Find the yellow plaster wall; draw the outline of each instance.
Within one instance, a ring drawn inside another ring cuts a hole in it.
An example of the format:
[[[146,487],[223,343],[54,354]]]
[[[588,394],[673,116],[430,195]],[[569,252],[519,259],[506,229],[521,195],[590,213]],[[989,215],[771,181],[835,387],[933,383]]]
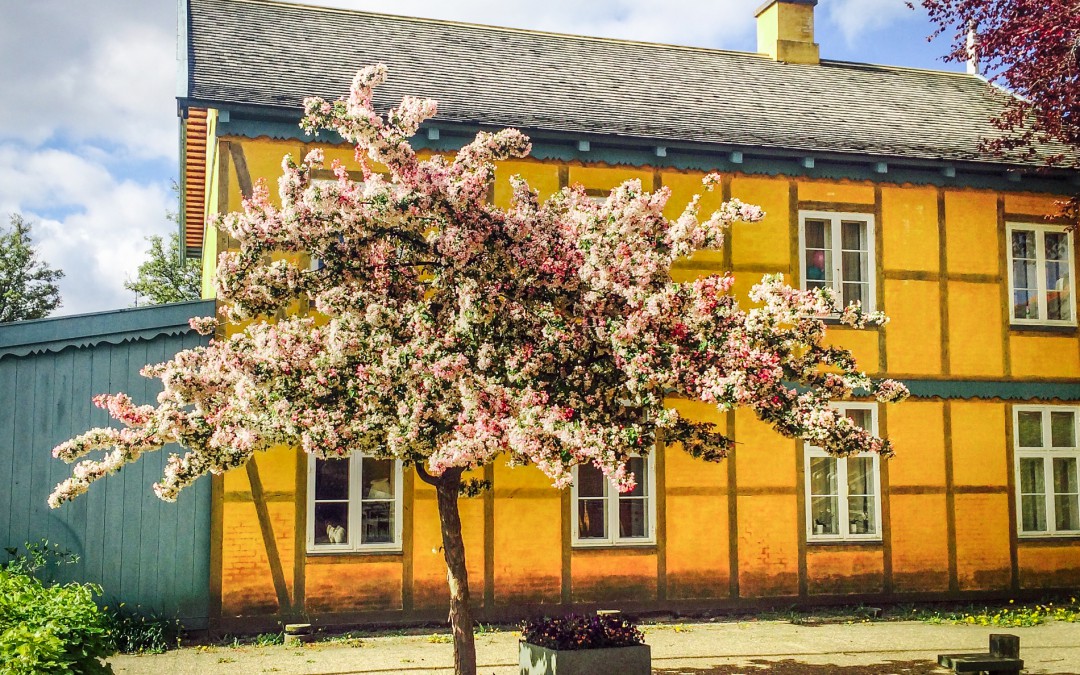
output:
[[[1020,378],[1080,378],[1080,351],[1075,337],[1040,335],[1019,335],[1014,333],[1010,335],[1009,344],[1012,376]]]
[[[402,565],[400,560],[364,560],[362,556],[324,556],[308,556],[305,572],[306,607],[311,612],[350,612],[400,610],[402,606]]]
[[[997,196],[994,192],[969,190],[946,190],[945,195],[946,242],[948,273],[953,274],[983,274],[1000,275],[998,251],[998,246],[990,244],[999,241],[997,221]]]
[[[738,409],[735,415],[735,425],[737,481],[738,488],[760,488],[771,487],[794,488],[796,484],[797,457],[795,440],[786,438],[776,433],[772,426],[759,420],[752,411],[745,409]]]
[[[1003,494],[955,494],[956,550],[959,590],[999,590],[1008,588],[1011,582],[1010,543],[1010,528],[1008,504],[1009,495]]]
[[[971,401],[951,401],[951,430],[954,484],[958,486],[1007,486],[1010,468],[1007,459],[1007,446],[1009,442],[1006,423],[1007,409],[1004,403]]]
[[[715,494],[697,494],[691,489],[673,489],[669,486],[666,502],[666,576],[669,599],[703,599],[728,597],[730,593],[730,575],[728,497]]]
[[[559,178],[559,169],[557,165],[544,163],[536,161],[507,161],[496,164],[493,198],[496,205],[501,208],[507,208],[511,206],[513,192],[510,180],[513,176],[518,175],[525,179],[531,188],[537,191],[541,200],[545,200],[560,189]]]
[[[1075,545],[1063,543],[1059,545],[1031,544],[1020,542],[1018,549],[1018,563],[1021,588],[1077,588],[1080,584],[1080,556]]]
[[[671,196],[664,209],[664,216],[670,219],[676,219],[682,214],[694,195],[700,195],[699,208],[699,218],[706,219],[723,204],[723,191],[717,184],[711,192],[707,192],[701,181],[706,174],[702,172],[687,172],[666,172],[661,175],[662,185],[671,190]],[[698,265],[704,269],[719,272],[728,271],[723,268],[723,252],[719,250],[701,250],[685,260],[680,260],[677,264],[691,267]]]
[[[883,592],[884,584],[884,564],[883,549],[879,546],[855,547],[837,547],[808,545],[807,550],[807,590],[810,595],[835,595],[873,593]]]
[[[562,550],[562,492],[552,488],[550,480],[535,467],[508,467],[503,461],[496,461],[494,468],[494,599],[497,604],[528,603],[558,603],[561,598]],[[473,556],[482,555],[482,551],[476,551]]]
[[[891,494],[889,498],[890,504],[890,530],[894,588],[899,592],[926,592],[947,590],[949,585],[949,543],[947,523],[946,498],[944,494],[919,494],[909,495]]]
[[[444,607],[448,605],[448,592],[439,518],[434,488],[418,480],[415,484],[413,507],[413,552],[414,606],[419,609]],[[465,549],[470,592],[478,607],[482,603],[484,586],[484,556],[483,503],[481,498],[460,499],[459,505]]]
[[[856,330],[839,325],[829,325],[826,332],[824,343],[830,346],[843,347],[852,352],[859,369],[869,374],[876,374],[880,372],[880,349],[879,332],[875,329]]]
[[[573,551],[571,559],[572,589],[573,602],[592,602],[626,600],[631,601],[647,601],[656,599],[657,587],[657,555],[652,547],[638,549],[630,548],[599,550],[578,549]]]
[[[945,486],[945,460],[943,404],[938,401],[922,401],[910,399],[899,404],[887,406],[887,427],[879,428],[893,442],[896,454],[893,458],[884,461],[888,461],[889,481],[891,486]]]
[[[913,375],[928,375],[941,373],[941,343],[940,296],[938,281],[893,280],[886,279],[884,291],[885,311],[892,321],[885,327],[888,369],[890,373]]]
[[[780,178],[756,178],[737,176],[731,180],[732,196],[748,203],[760,206],[766,213],[765,219],[758,223],[734,223],[731,231],[733,265],[750,265],[761,266],[777,272],[790,272],[792,265],[790,253],[790,211],[789,180]]]
[[[1061,198],[1041,194],[1029,193],[1004,193],[1004,205],[1006,214],[1020,214],[1036,216],[1057,216],[1061,210]]]
[[[883,269],[892,270],[936,272],[939,268],[937,189],[909,186],[900,187],[885,187],[881,188],[882,202],[882,222],[878,224],[882,232],[882,251],[880,255]]]
[[[792,596],[798,594],[798,524],[796,500],[794,494],[757,494],[737,497],[738,527],[739,590],[742,597]]]
[[[653,171],[646,169],[635,169],[627,167],[617,167],[570,165],[568,169],[568,175],[569,185],[579,184],[586,189],[591,189],[609,191],[630,179],[637,179],[641,181],[642,188],[647,191],[653,191]]]
[[[281,141],[264,138],[252,139],[233,137],[224,137],[231,144],[237,144],[242,148],[248,172],[253,186],[260,179],[264,179],[268,188],[271,204],[280,205],[278,193],[278,180],[282,174],[281,165],[284,155],[291,154],[297,163],[305,156],[305,145],[297,141]],[[239,209],[242,199],[238,177],[238,170],[230,155],[228,204],[230,211]]]
[[[798,187],[798,197],[800,201],[810,201],[836,203],[856,203],[870,205],[875,204],[875,190],[873,185],[864,183],[857,183],[850,181],[800,181]]]
[[[1004,373],[1001,298],[999,285],[995,283],[975,283],[952,281],[948,283],[948,302],[949,324],[948,329],[950,374],[956,377],[1001,377]]]

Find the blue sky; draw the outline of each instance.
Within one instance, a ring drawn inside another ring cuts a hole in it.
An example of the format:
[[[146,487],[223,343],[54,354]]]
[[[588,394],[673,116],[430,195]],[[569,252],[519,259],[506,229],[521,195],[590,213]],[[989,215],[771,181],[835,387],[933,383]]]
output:
[[[145,236],[169,233],[173,227],[165,214],[178,208],[170,186],[178,174],[175,92],[176,0],[32,0],[0,0],[0,147],[0,219],[16,211],[36,221],[35,236],[42,256],[67,274],[61,286],[65,314],[129,307],[136,298],[122,287],[146,255]],[[756,52],[753,12],[763,0],[592,0],[546,0],[542,3],[492,0],[310,0],[310,4],[564,32]],[[817,38],[823,58],[960,71],[962,66],[941,62],[947,43],[925,41],[932,30],[923,13],[906,8],[904,0],[821,0],[816,11]]]

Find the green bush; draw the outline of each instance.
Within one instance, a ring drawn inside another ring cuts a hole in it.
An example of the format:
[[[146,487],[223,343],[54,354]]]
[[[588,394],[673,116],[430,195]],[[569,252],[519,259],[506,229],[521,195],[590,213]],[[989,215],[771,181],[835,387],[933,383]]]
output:
[[[148,613],[137,607],[133,609],[121,603],[116,609],[105,608],[109,618],[110,628],[118,650],[127,654],[155,654],[179,647],[182,627],[179,620],[162,617],[152,612]]]
[[[101,593],[100,587],[90,584],[46,585],[32,575],[0,568],[0,675],[90,675],[114,672],[104,660],[116,652],[107,616],[95,605],[94,596]]]

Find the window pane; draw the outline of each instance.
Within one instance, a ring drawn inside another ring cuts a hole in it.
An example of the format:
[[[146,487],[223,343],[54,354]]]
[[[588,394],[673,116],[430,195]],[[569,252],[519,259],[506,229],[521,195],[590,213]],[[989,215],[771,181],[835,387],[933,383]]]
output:
[[[843,286],[843,304],[847,305],[857,301],[861,303],[864,308],[869,306],[869,284],[857,284],[845,283]]]
[[[606,489],[608,482],[602,472],[591,464],[578,465],[577,486],[577,493],[580,498],[590,498],[603,497],[606,493]]]
[[[636,479],[636,485],[633,491],[620,494],[620,496],[633,497],[645,496],[648,478],[647,471],[647,462],[645,458],[639,457],[632,457],[627,460],[627,470],[635,475]]]
[[[858,427],[865,429],[871,429],[872,425],[872,410],[864,408],[849,408],[844,411],[844,415],[855,423]]]
[[[838,491],[836,468],[836,459],[829,457],[810,457],[811,495],[836,495]]]
[[[867,261],[867,254],[856,252],[843,252],[842,257],[842,273],[843,281],[848,282],[864,282],[868,281]]]
[[[394,526],[393,519],[394,503],[390,501],[382,501],[380,502],[363,502],[362,507],[362,520],[361,543],[365,544],[382,543],[394,543]]]
[[[1043,495],[1027,495],[1022,497],[1022,530],[1026,532],[1046,532],[1045,501]]]
[[[805,246],[809,249],[824,249],[831,248],[831,229],[826,221],[818,220],[805,220]]]
[[[604,499],[578,499],[578,536],[583,539],[590,538],[606,538],[606,512]]]
[[[1055,528],[1060,531],[1080,529],[1080,515],[1078,515],[1077,502],[1077,495],[1057,495],[1055,498]]]
[[[366,457],[362,459],[362,499],[392,499],[394,495],[394,482],[393,477],[394,460],[377,459]]]
[[[1037,295],[1036,291],[1016,290],[1014,293],[1014,300],[1013,317],[1017,319],[1039,319],[1039,313]]]
[[[646,537],[648,532],[647,511],[647,501],[643,498],[623,499],[619,503],[619,534],[620,538]]]
[[[866,223],[855,221],[843,221],[841,227],[842,249],[846,251],[868,251],[866,239]]]
[[[1069,261],[1069,256],[1068,237],[1066,233],[1062,232],[1046,232],[1044,236],[1045,256],[1048,261]]]
[[[1055,494],[1075,494],[1079,492],[1077,484],[1077,462],[1075,458],[1053,458],[1054,490]]]
[[[349,496],[349,475],[350,459],[344,459],[316,460],[315,497],[316,501],[327,500],[347,500]]]
[[[1012,233],[1012,257],[1017,258],[1036,259],[1036,254],[1035,235],[1034,231],[1014,230]]]
[[[835,535],[839,534],[838,512],[839,514],[838,501],[837,497],[813,497],[811,503],[813,526],[813,533],[817,535]]]
[[[849,510],[849,533],[855,535],[876,534],[875,496],[853,496],[848,498]]]
[[[348,504],[343,502],[332,502],[330,503],[316,503],[314,509],[314,540],[316,545],[339,544],[348,544]]]
[[[848,494],[853,495],[872,495],[876,493],[873,472],[873,457],[848,457],[847,462],[848,484]]]
[[[806,252],[806,277],[808,282],[814,281],[825,282],[832,280],[832,264],[831,251],[827,250],[814,250],[808,249]]]
[[[1037,288],[1037,269],[1035,260],[1013,260],[1013,278],[1014,288],[1033,290]]]
[[[1047,312],[1047,319],[1058,320],[1071,320],[1070,284],[1068,274],[1068,263],[1049,262],[1046,266]]]
[[[1042,413],[1038,411],[1022,411],[1018,413],[1019,443],[1021,447],[1042,447],[1043,443],[1042,436]]]
[[[1043,464],[1043,459],[1039,458],[1021,458],[1020,463],[1020,474],[1021,492],[1024,494],[1032,494],[1041,495],[1045,493],[1045,488]]]
[[[1053,447],[1064,448],[1069,448],[1076,447],[1075,430],[1075,413],[1068,411],[1052,411],[1050,415],[1051,419],[1051,439]]]

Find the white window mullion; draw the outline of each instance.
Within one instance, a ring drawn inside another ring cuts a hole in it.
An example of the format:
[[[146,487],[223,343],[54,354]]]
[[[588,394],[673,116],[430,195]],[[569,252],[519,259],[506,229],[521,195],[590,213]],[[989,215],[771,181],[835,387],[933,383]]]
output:
[[[1046,281],[1045,230],[1037,230],[1035,233],[1035,245],[1037,297],[1038,315],[1039,320],[1049,320],[1049,311]]]
[[[849,516],[849,500],[847,466],[847,458],[837,458],[836,463],[838,494],[837,498],[838,504],[839,521],[838,532],[842,538],[846,538],[850,536]]]
[[[1056,534],[1056,516],[1055,491],[1053,481],[1053,458],[1047,451],[1043,455],[1044,487],[1044,501],[1046,517],[1046,529],[1048,534],[1052,535]]]
[[[838,307],[843,307],[843,248],[841,238],[842,233],[840,217],[832,217],[831,222],[832,238],[830,243],[833,266],[833,287],[836,297]]]

